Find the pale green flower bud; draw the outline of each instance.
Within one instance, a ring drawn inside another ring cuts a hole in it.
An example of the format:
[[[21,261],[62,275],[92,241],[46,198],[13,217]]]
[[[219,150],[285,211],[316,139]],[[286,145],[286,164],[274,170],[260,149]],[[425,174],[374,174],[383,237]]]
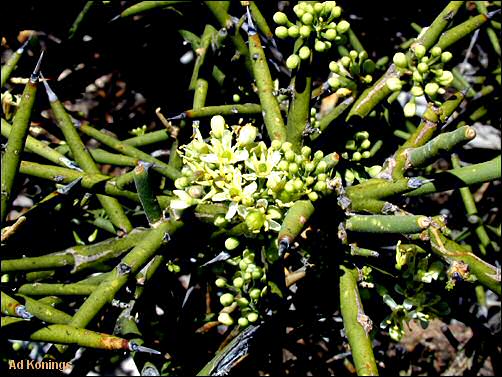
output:
[[[253,210],[248,213],[245,219],[246,224],[249,230],[254,231],[261,229],[261,228],[264,224],[266,219],[264,214],[257,210]]]
[[[346,150],[356,150],[357,146],[355,140],[351,139],[347,141],[345,147]]]
[[[241,317],[238,320],[238,325],[241,327],[247,327],[249,324],[249,322],[247,318]]]
[[[298,173],[299,169],[299,167],[297,163],[293,162],[289,164],[289,169],[288,167],[289,173],[294,174]]]
[[[422,87],[418,86],[413,86],[410,91],[413,96],[417,97],[422,96],[424,92],[423,91]]]
[[[230,293],[224,293],[220,298],[220,303],[224,306],[229,306],[233,303],[234,299],[234,296]]]
[[[250,124],[247,124],[241,128],[239,133],[238,140],[239,144],[242,145],[248,145],[254,142],[257,136],[258,131],[257,128]]]
[[[436,95],[439,89],[439,85],[436,83],[429,83],[425,86],[424,90],[426,94],[432,97],[432,96]]]
[[[293,10],[297,17],[300,18],[305,14],[305,10],[303,4],[302,3],[295,5],[293,8]]]
[[[442,63],[446,63],[450,61],[451,60],[453,56],[451,52],[447,51],[445,51],[441,53],[441,61]]]
[[[430,52],[433,57],[437,57],[441,55],[442,51],[442,49],[438,46],[434,47],[430,50]]]
[[[320,192],[324,192],[327,188],[327,185],[325,181],[320,181],[315,184],[313,189],[316,191]]]
[[[224,288],[226,285],[227,284],[226,279],[223,278],[219,278],[215,280],[215,285],[220,288]]]
[[[366,139],[362,141],[360,145],[361,149],[368,149],[371,145],[371,141],[367,139]]]
[[[412,76],[413,80],[416,82],[421,83],[423,81],[423,77],[419,71],[418,70],[414,70]]]
[[[288,23],[288,18],[286,14],[282,12],[277,12],[273,15],[273,19],[276,24],[280,25],[284,25]]]
[[[325,51],[326,47],[326,46],[325,42],[318,40],[316,40],[315,43],[314,47],[316,51],[321,52]]]
[[[413,117],[416,113],[416,104],[412,102],[408,102],[404,107],[403,111],[405,116],[406,117]]]
[[[317,166],[315,171],[316,171],[317,174],[326,172],[327,164],[325,161],[320,161]]]
[[[426,47],[421,44],[415,44],[412,48],[416,57],[419,59],[420,59],[425,56],[426,51]]]
[[[367,168],[365,168],[366,172],[370,175],[371,178],[374,178],[378,176],[378,175],[382,170],[382,166],[376,165],[372,166]]]
[[[299,192],[300,191],[303,189],[303,183],[301,179],[299,178],[298,178],[294,180],[293,184],[295,191]]]
[[[299,30],[301,37],[306,38],[308,38],[309,37],[312,30],[311,27],[310,27],[306,25],[302,25]]]
[[[218,321],[224,325],[227,326],[231,326],[234,322],[230,315],[227,313],[223,312],[218,315]]]
[[[217,115],[212,117],[210,122],[212,133],[212,135],[216,138],[221,138],[225,129],[225,124],[226,126],[225,120],[221,115]]]
[[[216,217],[214,221],[214,225],[217,227],[222,227],[226,225],[227,223],[227,221],[223,215],[220,215]]]
[[[314,161],[317,162],[321,160],[324,156],[323,152],[320,150],[319,150],[314,153]]]
[[[392,91],[400,91],[402,87],[402,84],[400,79],[396,77],[392,77],[388,79],[387,78],[386,84],[388,88]]]
[[[336,89],[340,87],[340,81],[337,77],[333,76],[328,79],[328,84],[332,89]]]
[[[307,176],[309,177],[305,178],[305,185],[308,186],[312,185],[314,183],[315,179],[315,178],[311,176]],[[313,170],[315,167],[312,168],[312,169]]]
[[[278,168],[279,170],[287,172],[289,168],[289,163],[285,160],[281,160],[278,165]]]
[[[296,154],[291,150],[287,150],[285,153],[285,157],[287,161],[292,162],[294,162]]]
[[[230,251],[231,250],[233,250],[238,247],[240,243],[238,239],[234,237],[230,237],[225,240],[225,248]]]
[[[283,39],[287,38],[288,36],[288,28],[287,28],[284,26],[279,26],[275,29],[275,33],[278,38]]]
[[[341,64],[346,68],[350,66],[351,62],[351,60],[349,56],[343,56],[340,60]]]
[[[369,132],[367,131],[360,131],[355,134],[355,135],[356,140],[365,140],[369,138]]]
[[[247,307],[249,305],[249,301],[248,299],[244,297],[239,297],[241,298],[236,299],[236,301],[240,308],[241,307]],[[240,278],[237,279],[241,279],[244,284],[244,279]]]
[[[331,72],[338,73],[340,72],[340,69],[337,62],[333,61],[332,60],[329,64],[329,68]]]
[[[180,177],[175,180],[174,184],[176,188],[181,190],[188,186],[190,182],[189,181],[187,177]]]
[[[299,36],[300,30],[298,26],[294,25],[293,25],[288,28],[288,36],[295,39]]]
[[[308,59],[310,56],[311,52],[309,47],[307,46],[302,46],[299,51],[298,53],[301,59],[304,60]]]
[[[357,161],[361,160],[361,156],[362,157],[360,152],[357,151],[353,153],[352,157],[352,161]]]
[[[242,288],[244,284],[244,279],[240,277],[236,277],[238,278],[233,279],[233,286],[238,289]]]
[[[249,322],[253,323],[257,321],[259,317],[257,313],[253,312],[251,313],[250,313],[245,317],[247,318]]]
[[[313,191],[308,194],[309,201],[310,199],[313,202],[315,202],[319,197],[317,193]]]
[[[401,52],[397,52],[393,57],[393,61],[395,65],[401,68],[406,68],[408,65],[407,59],[405,54]]]
[[[335,40],[335,39],[337,35],[336,29],[327,29],[325,33],[325,38],[331,41]]]
[[[343,88],[338,88],[335,93],[336,95],[340,97],[340,98],[345,97],[351,94],[352,93],[350,89],[341,87]]]
[[[364,158],[365,159],[371,157],[371,155],[370,151],[365,151],[361,154],[362,158]]]
[[[202,186],[198,185],[193,185],[195,186],[191,186],[188,190],[188,194],[193,198],[197,198],[195,199],[202,197],[203,193],[204,195],[204,190]]]
[[[278,150],[281,149],[282,143],[281,141],[277,140],[273,140],[271,144],[271,148],[274,150]]]
[[[321,173],[317,175],[318,182],[319,181],[326,181],[327,179],[327,175],[325,173]]]
[[[312,151],[310,147],[306,146],[303,146],[301,149],[301,155],[305,157],[306,158],[308,158],[310,156],[311,152]]]
[[[423,62],[420,62],[417,66],[418,71],[421,73],[426,73],[429,69],[428,64]]]
[[[261,293],[261,290],[257,288],[253,288],[255,289],[250,290],[249,295],[252,299],[256,299],[255,300],[259,298]]]
[[[302,23],[305,25],[311,25],[313,22],[314,18],[312,14],[310,13],[305,13],[301,18]]]
[[[450,85],[452,82],[454,78],[452,73],[450,71],[446,70],[444,70],[440,78],[436,80],[440,83],[439,84],[446,87]]]
[[[286,66],[291,70],[293,70],[297,68],[300,63],[300,58],[298,55],[294,54],[293,54],[289,56],[286,61]]]
[[[333,18],[337,18],[341,16],[342,10],[340,6],[336,6],[332,8],[331,15]]]
[[[324,9],[324,3],[315,3],[314,6],[314,13],[317,14],[321,13]]]
[[[349,51],[349,56],[354,62],[357,59],[358,55],[357,51],[353,50]]]
[[[240,102],[241,99],[239,94],[233,94],[232,99],[234,103],[236,103]]]

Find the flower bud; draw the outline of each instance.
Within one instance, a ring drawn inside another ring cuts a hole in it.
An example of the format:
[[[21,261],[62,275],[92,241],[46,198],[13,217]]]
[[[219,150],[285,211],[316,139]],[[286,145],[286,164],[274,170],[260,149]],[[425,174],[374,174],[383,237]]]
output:
[[[326,46],[325,42],[318,40],[316,40],[314,46],[314,47],[316,51],[321,52],[325,51],[326,47]]]
[[[288,18],[286,14],[282,12],[277,12],[273,15],[273,19],[276,24],[280,25],[284,25],[288,23]]]
[[[261,278],[263,276],[263,272],[262,269],[258,268],[251,272],[252,276],[253,281],[254,280],[257,280]]]
[[[439,89],[439,85],[436,83],[427,83],[424,89],[425,93],[428,95],[432,97],[433,96],[437,93]]]
[[[238,320],[238,325],[241,327],[245,327],[249,325],[249,322],[247,318],[241,317]]]
[[[376,165],[373,166],[365,168],[366,172],[370,175],[371,178],[375,178],[382,170],[382,166]]]
[[[315,14],[321,14],[319,13],[323,12],[324,8],[324,3],[315,3],[314,6],[314,10]]]
[[[308,194],[308,196],[309,200],[313,202],[315,202],[319,197],[317,193],[313,191]]]
[[[315,179],[314,177],[310,176],[309,176],[305,178],[305,185],[308,186],[312,185],[314,183]]]
[[[325,181],[320,181],[316,183],[313,188],[315,191],[322,192],[326,190],[327,189],[327,185]]]
[[[234,103],[236,103],[240,102],[241,98],[240,98],[239,94],[233,94],[232,99]]]
[[[365,140],[369,138],[369,132],[367,131],[360,131],[355,134],[355,139],[358,140]]]
[[[306,39],[307,38],[309,37],[312,30],[311,27],[310,27],[306,25],[302,25],[300,28],[299,32],[301,37]]]
[[[240,277],[238,277],[233,280],[233,286],[238,289],[242,288],[244,284],[244,279]]]
[[[225,119],[220,115],[216,115],[211,118],[210,124],[212,132],[212,135],[216,138],[221,138],[225,129],[225,124],[226,126]]]
[[[264,224],[266,219],[264,214],[257,210],[253,210],[248,213],[245,219],[246,224],[249,230],[254,231],[261,229],[261,228]]]
[[[301,18],[302,23],[305,25],[311,25],[313,22],[314,18],[312,14],[310,13],[305,13]]]
[[[440,87],[438,90],[438,94],[443,95],[447,92],[446,91],[445,89]]]
[[[355,140],[351,139],[347,141],[345,147],[346,150],[356,150],[357,146]]]
[[[329,68],[331,72],[338,73],[339,73],[340,69],[337,62],[333,61],[332,60],[329,64]]]
[[[292,143],[290,142],[283,142],[281,148],[282,151],[285,152],[292,149]]]
[[[223,312],[218,315],[218,321],[224,325],[229,326],[230,326],[234,323],[232,318],[231,318],[230,314]]]
[[[450,71],[446,70],[444,70],[440,78],[436,80],[438,81],[440,85],[445,86],[445,87],[450,85],[452,82],[454,78],[452,73]]]
[[[246,317],[247,318],[249,322],[253,323],[257,321],[259,317],[257,313],[253,312],[249,313]]]
[[[416,111],[416,104],[413,102],[407,102],[403,110],[405,117],[412,117],[415,115]]]
[[[244,297],[239,297],[241,298],[237,298],[236,301],[240,308],[241,307],[247,307],[249,305],[249,301],[248,299]]]
[[[413,80],[416,82],[421,83],[423,81],[423,77],[419,71],[418,70],[414,70],[412,76]]]
[[[260,289],[256,288],[255,288],[251,290],[250,289],[249,295],[252,299],[256,299],[255,300],[259,298],[261,293]]]
[[[366,139],[362,141],[360,145],[361,149],[368,149],[371,145],[371,141],[367,139]]]
[[[446,63],[450,61],[451,60],[453,56],[451,52],[447,51],[445,51],[441,53],[441,61],[442,63]]]
[[[321,151],[323,150],[319,150],[314,153],[314,160],[315,162],[319,162],[324,156],[323,152]]]
[[[289,164],[289,168],[288,169],[289,173],[294,174],[298,173],[299,169],[299,167],[297,163],[293,162]]]
[[[229,306],[233,303],[234,299],[234,296],[230,293],[224,293],[220,298],[220,303],[224,306]]]
[[[291,150],[287,150],[284,155],[287,161],[292,162],[295,160],[295,156],[296,156],[295,152]]]
[[[370,84],[373,80],[372,76],[368,74],[366,75],[362,78],[362,81],[367,84]]]
[[[434,47],[430,50],[431,56],[436,57],[440,56],[442,52],[442,51],[441,47],[437,46]]]
[[[418,71],[421,73],[426,73],[429,69],[428,64],[423,62],[420,62],[417,66]]]
[[[306,146],[304,146],[301,148],[301,152],[300,152],[303,157],[308,158],[310,156],[311,152],[312,151],[310,147]]]
[[[295,191],[299,192],[300,191],[303,189],[303,183],[301,179],[299,178],[298,178],[294,180],[293,184]]]
[[[285,183],[284,190],[289,193],[293,193],[295,190],[294,185],[294,181],[291,180]]]
[[[320,161],[317,166],[315,171],[316,171],[317,174],[326,172],[327,164],[325,161]]]
[[[291,70],[293,70],[297,68],[300,63],[300,58],[298,55],[294,54],[293,54],[289,56],[286,61],[286,66]]]
[[[293,8],[293,10],[297,17],[300,18],[305,14],[305,10],[303,4],[302,3],[295,5]]]
[[[342,12],[342,10],[340,6],[334,6],[332,9],[331,13],[331,17],[336,18],[340,17]]]
[[[195,186],[191,186],[188,190],[188,193],[191,197],[196,199],[202,197],[203,193],[204,195],[204,190],[202,186],[198,185],[193,185]]]
[[[349,53],[349,57],[353,60],[351,61],[355,61],[357,59],[358,55],[357,51],[353,50],[350,50]]]
[[[406,68],[408,65],[407,59],[405,54],[401,52],[397,52],[393,57],[393,61],[395,65],[401,68]]]
[[[424,92],[423,91],[422,87],[418,86],[413,86],[410,91],[413,96],[417,97],[422,96]]]
[[[420,59],[425,56],[426,51],[426,47],[421,44],[415,44],[412,48],[416,57],[419,59]]]
[[[352,157],[352,161],[357,161],[361,160],[361,156],[362,157],[360,152],[357,151],[353,153]]]
[[[243,271],[245,271],[247,268],[248,264],[246,260],[245,259],[241,259],[239,262],[239,268]]]
[[[347,184],[347,185],[351,185],[354,181],[355,180],[355,176],[353,172],[351,170],[347,170],[345,171],[345,175],[344,177]]]
[[[351,62],[351,60],[349,56],[343,56],[340,60],[341,64],[346,68],[350,66]]]
[[[285,160],[281,160],[278,165],[278,168],[279,170],[287,172],[289,168],[289,163]]]
[[[300,30],[298,26],[294,25],[293,25],[288,28],[288,36],[295,39],[299,36],[299,30]]]
[[[311,173],[310,172],[314,171],[315,168],[315,164],[312,162],[308,162],[306,163],[304,168],[307,173]]]
[[[252,276],[251,272],[245,272],[243,275],[243,277],[246,282],[250,282],[252,280]]]
[[[250,124],[245,124],[240,130],[238,138],[238,141],[240,145],[248,145],[254,142],[258,132],[257,128]]]
[[[284,26],[279,26],[275,29],[275,33],[278,38],[283,39],[287,38],[288,36],[288,28],[287,28]]]
[[[224,288],[226,285],[226,279],[223,278],[219,278],[215,280],[215,285],[220,288]]]
[[[277,150],[281,149],[282,143],[281,141],[277,140],[273,140],[271,143],[271,147],[273,150]]]
[[[240,243],[238,239],[234,237],[230,237],[225,240],[225,248],[230,251],[231,250],[233,250],[238,247]]]
[[[326,181],[327,177],[328,176],[324,173],[321,173],[317,175],[318,182],[319,181]]]
[[[305,60],[309,58],[311,53],[310,48],[307,46],[302,46],[299,51],[298,54],[302,60]]]
[[[371,155],[370,151],[365,151],[361,154],[362,158],[364,158],[365,159],[371,157]]]
[[[388,79],[387,78],[386,84],[388,88],[392,91],[400,91],[402,87],[402,84],[400,79],[396,77],[392,77]]]
[[[325,38],[330,41],[336,40],[335,39],[337,35],[336,29],[327,29],[325,33]]]
[[[336,89],[340,87],[340,79],[339,81],[338,77],[333,76],[328,79],[328,84],[332,89]]]
[[[187,177],[180,177],[175,180],[174,184],[176,188],[182,190],[187,186],[189,185],[189,181]]]

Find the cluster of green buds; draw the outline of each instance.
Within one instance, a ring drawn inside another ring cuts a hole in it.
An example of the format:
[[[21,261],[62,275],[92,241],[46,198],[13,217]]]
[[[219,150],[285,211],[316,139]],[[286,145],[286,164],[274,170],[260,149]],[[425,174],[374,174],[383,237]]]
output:
[[[332,73],[328,81],[329,86],[334,90],[340,90],[340,88],[344,88],[351,87],[351,82],[357,81],[366,84],[370,84],[373,80],[372,73],[376,70],[376,65],[374,61],[368,57],[367,51],[361,51],[359,54],[356,50],[351,50],[337,61],[331,61],[329,64],[329,68]]]
[[[200,203],[223,203],[228,205],[228,210],[225,216],[217,217],[214,224],[220,227],[225,227],[231,222],[245,221],[249,230],[254,233],[271,230],[276,231],[280,230],[280,222],[284,209],[290,207],[297,200],[305,198],[315,201],[322,195],[331,191],[328,183],[331,171],[337,161],[332,155],[324,156],[322,151],[312,152],[310,147],[304,146],[298,154],[293,151],[291,143],[274,140],[268,148],[263,141],[257,142],[258,129],[251,124],[229,127],[221,115],[211,118],[211,130],[209,140],[205,141],[196,125],[192,141],[178,149],[183,161],[182,176],[175,181],[174,199],[169,204],[174,213]]]
[[[326,1],[324,2],[301,2],[294,6],[293,10],[298,20],[296,24],[290,21],[285,13],[281,12],[276,12],[273,17],[274,22],[279,25],[275,30],[275,34],[278,38],[283,39],[290,38],[300,40],[296,45],[296,52],[288,57],[286,63],[287,67],[292,70],[297,68],[302,60],[310,59],[312,51],[312,44],[315,51],[322,52],[329,50],[335,44],[346,44],[347,38],[344,34],[349,30],[350,24],[346,20],[340,19],[342,11],[341,7],[337,5],[335,1]]]
[[[415,98],[425,95],[438,105],[440,104],[439,97],[446,93],[446,88],[453,82],[453,75],[451,71],[444,69],[444,65],[452,59],[452,53],[448,51],[443,51],[438,45],[429,50],[429,55],[426,55],[426,48],[418,43],[414,43],[411,48],[414,58],[407,55],[401,52],[396,53],[393,57],[393,61],[397,69],[400,73],[401,77],[405,76],[410,77],[411,86],[410,91],[412,98],[404,107],[404,116],[411,117],[415,115],[416,109]],[[389,89],[394,92],[399,93],[406,82],[397,77],[393,77],[388,79],[386,83]]]
[[[369,134],[366,130],[355,133],[354,138],[347,140],[345,147],[345,151],[341,155],[343,159],[354,161],[359,161],[362,159],[366,159],[371,157],[370,149],[371,145],[371,142],[369,138]]]
[[[230,326],[234,324],[234,317],[239,316],[237,322],[240,327],[245,327],[259,319],[259,312],[257,306],[260,299],[267,291],[267,285],[266,275],[262,267],[256,265],[255,260],[255,253],[246,248],[241,255],[226,261],[237,268],[230,281],[223,277],[220,277],[215,280],[215,285],[222,290],[219,299],[220,303],[223,307],[220,311],[218,317],[218,321],[226,326]]]

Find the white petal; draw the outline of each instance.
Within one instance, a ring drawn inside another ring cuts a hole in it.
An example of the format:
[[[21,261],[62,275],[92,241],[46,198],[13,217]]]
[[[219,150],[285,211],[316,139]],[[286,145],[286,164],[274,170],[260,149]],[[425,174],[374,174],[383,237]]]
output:
[[[243,218],[245,218],[247,215],[248,211],[246,207],[242,205],[239,205],[237,208],[237,213]]]
[[[190,205],[190,204],[185,201],[176,199],[174,199],[170,201],[170,207],[173,209],[185,209],[191,206]]]
[[[243,174],[242,176],[245,180],[249,181],[253,181],[257,179],[256,174],[252,173],[247,173],[249,174]]]
[[[231,220],[237,212],[238,206],[239,205],[235,202],[232,202],[227,213],[224,219]]]
[[[245,161],[248,159],[249,155],[248,151],[246,150],[239,150],[234,153],[234,160],[237,162],[241,161]]]
[[[280,231],[281,227],[281,225],[277,222],[273,220],[268,220],[269,228],[274,231]]]
[[[246,186],[243,190],[243,194],[246,196],[251,196],[257,189],[257,183],[253,181],[253,182]]]
[[[177,196],[178,196],[180,200],[190,203],[192,201],[192,197],[186,192],[182,190],[173,190],[173,193]]]
[[[209,163],[217,163],[219,162],[218,157],[216,154],[207,154],[205,155],[201,155],[200,158],[203,161]]]
[[[229,194],[225,192],[221,192],[213,195],[211,199],[213,200],[211,201],[223,201],[228,200],[230,199],[228,195]]]
[[[270,157],[268,162],[275,166],[280,162],[281,158],[281,153],[278,151],[274,151]]]

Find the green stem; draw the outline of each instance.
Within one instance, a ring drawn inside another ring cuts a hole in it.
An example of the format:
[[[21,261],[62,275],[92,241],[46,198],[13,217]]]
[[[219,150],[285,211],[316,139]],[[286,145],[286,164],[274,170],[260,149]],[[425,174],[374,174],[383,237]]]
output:
[[[56,296],[67,295],[87,296],[96,290],[96,285],[88,284],[70,283],[72,284],[61,284],[39,283],[34,283],[32,284],[25,284],[19,287],[18,292],[20,294],[31,296],[37,296],[58,295]]]
[[[133,147],[140,147],[169,140],[171,138],[170,133],[168,130],[164,129],[146,133],[143,135],[138,136],[123,140],[123,143]]]
[[[69,35],[68,39],[72,39],[75,35],[80,25],[87,15],[87,14],[92,7],[96,2],[94,1],[87,1],[82,10],[78,15],[77,17],[73,23],[69,31]]]
[[[139,200],[137,194],[129,191],[118,189],[114,184],[115,181],[110,179],[110,177],[102,174],[86,174],[73,170],[50,165],[44,165],[26,161],[22,161],[20,167],[20,173],[45,179],[59,183],[70,183],[82,177],[80,184],[85,188],[91,191],[116,197],[123,197],[138,202]]]
[[[200,75],[201,77],[200,71],[202,66],[203,66],[207,56],[209,55],[208,50],[210,53],[211,44],[214,37],[218,32],[214,27],[209,24],[205,26],[200,42],[200,46],[195,50],[197,56],[194,67],[189,87],[189,89],[194,90],[196,86],[197,81]]]
[[[131,6],[127,8],[121,12],[120,17],[123,18],[132,16],[136,15],[155,9],[168,7],[168,6],[180,3],[186,3],[186,1],[142,1],[138,3]]]
[[[249,52],[251,57],[254,76],[262,109],[263,117],[269,138],[272,140],[286,141],[287,133],[277,99],[273,94],[274,88],[270,72],[265,54],[261,44],[260,37],[250,24],[248,32]]]
[[[99,174],[100,171],[93,159],[80,138],[70,117],[59,100],[46,81],[44,81],[45,88],[57,123],[64,135],[66,141],[71,151],[73,156],[78,164],[86,173]],[[130,232],[133,228],[122,207],[116,198],[98,194],[97,197],[113,224],[124,232]]]
[[[429,231],[430,241],[433,252],[449,263],[452,263],[453,261],[462,262],[469,266],[469,271],[486,287],[501,296],[501,281],[500,270],[484,261],[478,257],[465,247],[456,243],[448,239],[436,228],[430,226]]]
[[[485,14],[481,14],[476,16],[472,17],[466,21],[454,27],[449,29],[441,35],[440,39],[435,46],[437,46],[444,50],[462,38],[468,35],[480,27],[490,19]]]
[[[48,323],[63,324],[69,323],[72,317],[68,314],[50,305],[44,303],[39,300],[35,300],[27,296],[23,295],[19,295],[24,299],[24,304],[28,312],[37,318],[43,321]]]
[[[150,225],[157,223],[162,217],[162,211],[153,192],[149,177],[148,170],[152,165],[139,160],[138,164],[134,170],[134,179],[137,192],[146,216]]]
[[[300,234],[308,220],[314,211],[314,207],[309,200],[300,200],[295,202],[293,206],[288,211],[285,216],[278,235],[279,244],[283,247],[289,247],[299,234]]]
[[[21,158],[28,132],[32,110],[35,100],[39,78],[39,73],[41,61],[43,54],[42,53],[30,78],[24,89],[20,102],[13,121],[12,129],[9,135],[7,145],[5,151],[2,156],[1,168],[1,208],[0,223],[4,223],[8,210],[8,206],[10,202],[15,179],[19,169]]]
[[[166,234],[171,235],[183,224],[179,222],[164,221],[155,228],[150,231],[147,236],[142,239],[122,260],[113,271],[111,275],[97,287],[82,305],[72,319],[70,325],[77,327],[86,327],[89,323],[107,303],[110,303],[120,289],[127,282],[130,275],[135,274],[150,260],[161,246],[164,241]]]
[[[319,130],[322,132],[318,133],[315,133],[310,136],[310,139],[313,140],[317,139],[331,124],[335,120],[355,101],[355,96],[350,96],[344,100],[330,111],[330,112],[320,119]]]
[[[274,35],[269,26],[266,19],[265,18],[262,14],[257,6],[255,1],[250,1],[249,4],[249,8],[252,16],[259,30],[264,34],[268,41],[269,40],[274,40]]]
[[[198,119],[210,117],[217,115],[228,116],[240,114],[245,115],[259,114],[262,110],[262,106],[258,104],[250,103],[243,104],[222,105],[214,106],[206,106],[198,109],[194,109],[188,110],[174,117],[168,118],[172,120],[183,119]]]
[[[117,139],[102,132],[86,124],[82,124],[79,128],[80,131],[89,136],[97,140],[111,148],[123,154],[154,164],[153,169],[163,175],[173,180],[177,179],[181,176],[180,172],[174,169],[170,166],[162,161],[161,161],[138,149],[118,140]]]
[[[418,233],[424,230],[430,225],[431,221],[427,216],[409,216],[397,215],[393,216],[389,215],[355,215],[347,219],[345,223],[346,229],[354,232],[377,233],[401,233],[403,234]]]
[[[350,345],[352,355],[356,368],[358,376],[378,376],[378,371],[373,352],[371,339],[369,335],[371,328],[371,321],[367,315],[365,315],[357,285],[358,277],[358,273],[357,268],[350,269],[342,265],[340,267],[341,272],[340,281],[340,308],[343,319],[345,332]]]
[[[10,76],[12,72],[15,68],[25,49],[30,39],[29,39],[21,46],[7,59],[6,63],[2,66],[1,71],[1,83],[0,87],[3,88]]]
[[[466,125],[451,132],[440,134],[424,145],[420,147],[407,149],[405,152],[407,159],[405,167],[411,166],[414,167],[422,166],[433,159],[438,157],[442,152],[448,152],[459,145],[465,144],[475,138],[476,134],[475,129]]]

